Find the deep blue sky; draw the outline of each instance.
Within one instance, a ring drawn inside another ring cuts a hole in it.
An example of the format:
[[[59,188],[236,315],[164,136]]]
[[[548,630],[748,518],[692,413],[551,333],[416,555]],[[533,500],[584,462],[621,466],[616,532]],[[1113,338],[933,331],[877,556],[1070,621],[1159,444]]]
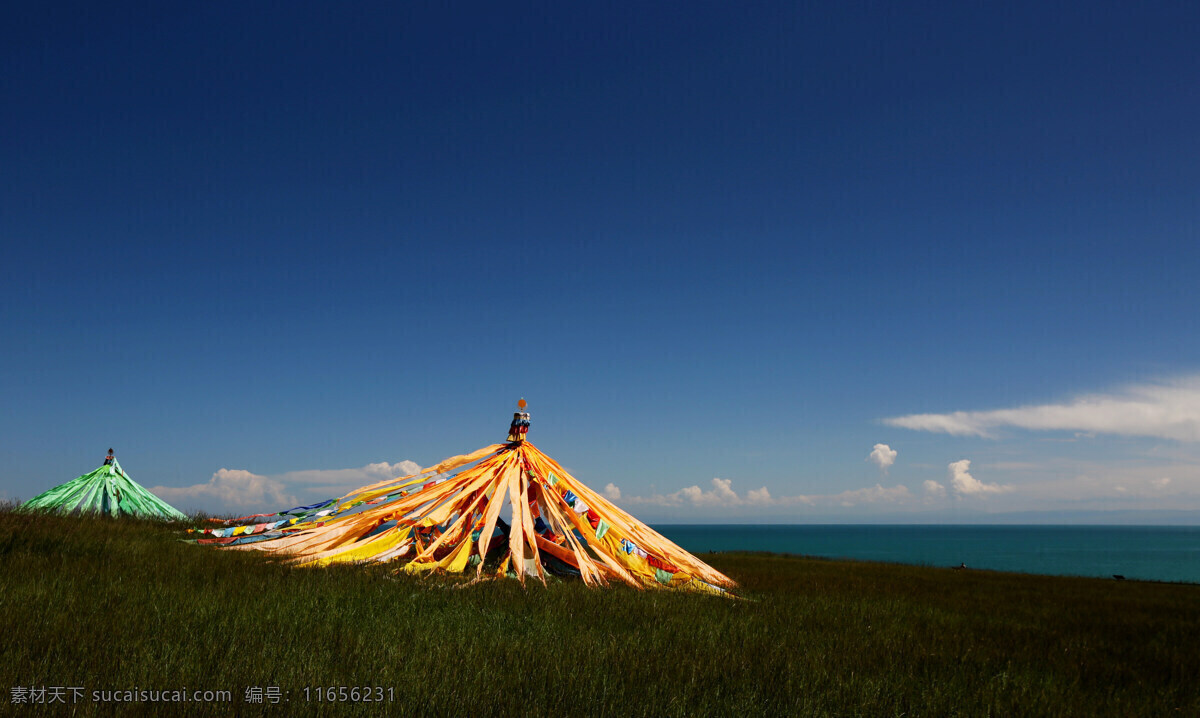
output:
[[[8,466],[0,491],[23,499],[94,467],[110,444],[142,484],[181,487],[204,483],[221,467],[270,476],[407,459],[425,464],[502,439],[515,399],[526,396],[535,421],[529,438],[597,487],[613,481],[626,497],[648,497],[727,477],[736,493],[766,485],[773,496],[826,495],[873,486],[948,484],[950,462],[972,458],[976,479],[1018,487],[1001,496],[1011,510],[1039,508],[1032,486],[1089,473],[1070,461],[1138,462],[1168,453],[1161,474],[1200,464],[1194,441],[1102,430],[1081,449],[1068,421],[1046,436],[1025,428],[1001,437],[951,436],[884,424],[888,417],[1039,405],[1200,372],[1200,59],[1196,3],[869,3],[435,4],[380,3],[138,3],[9,7],[0,19],[0,146],[1,456]],[[815,520],[846,508],[834,500],[775,510],[740,507],[747,517]],[[878,441],[900,452],[887,474],[864,459]],[[1038,470],[981,476],[986,462],[1040,465]],[[636,513],[675,515],[650,499]],[[1185,497],[1200,498],[1199,473]]]

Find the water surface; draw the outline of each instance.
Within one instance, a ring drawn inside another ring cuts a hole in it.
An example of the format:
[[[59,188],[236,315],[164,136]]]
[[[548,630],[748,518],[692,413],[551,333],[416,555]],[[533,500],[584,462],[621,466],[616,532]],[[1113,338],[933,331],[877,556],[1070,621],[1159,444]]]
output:
[[[969,567],[1027,573],[1107,577],[1120,574],[1130,579],[1200,582],[1200,526],[888,525],[659,525],[654,528],[690,552],[747,550],[935,566],[957,566],[964,563]]]

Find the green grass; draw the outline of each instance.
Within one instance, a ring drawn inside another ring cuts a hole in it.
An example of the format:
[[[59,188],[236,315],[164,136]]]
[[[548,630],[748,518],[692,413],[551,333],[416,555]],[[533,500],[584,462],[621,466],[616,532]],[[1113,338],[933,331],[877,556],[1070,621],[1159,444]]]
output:
[[[865,716],[1200,715],[1200,586],[1035,576],[747,554],[707,554],[702,557],[742,584],[742,601],[659,591],[591,590],[572,580],[523,588],[511,579],[462,588],[452,581],[395,576],[382,568],[292,569],[249,552],[223,551],[179,542],[180,527],[133,521],[34,516],[0,511],[0,714],[30,715],[71,711],[9,705],[13,686],[83,686],[87,691],[74,713],[112,712],[91,702],[91,690],[183,688],[231,691],[234,702],[131,706],[133,714],[228,715],[384,714],[379,703],[335,706],[304,701],[304,686],[380,686],[395,692],[387,713],[398,715],[861,715]],[[291,694],[286,707],[244,703],[247,686],[278,686]]]

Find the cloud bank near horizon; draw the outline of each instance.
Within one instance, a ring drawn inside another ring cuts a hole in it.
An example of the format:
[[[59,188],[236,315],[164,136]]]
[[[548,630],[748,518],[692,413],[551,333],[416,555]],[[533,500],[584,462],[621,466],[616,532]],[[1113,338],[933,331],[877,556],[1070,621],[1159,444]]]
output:
[[[161,498],[184,509],[198,508],[209,512],[236,511],[255,509],[264,511],[277,510],[345,494],[355,488],[385,480],[419,472],[422,468],[413,461],[405,460],[394,463],[378,462],[355,468],[327,470],[300,470],[271,476],[258,474],[242,469],[220,469],[206,482],[184,487],[155,486],[148,489]]]
[[[828,506],[849,507],[868,504],[905,502],[914,497],[905,486],[884,487],[880,484],[870,487],[849,490],[834,494],[772,496],[767,488],[752,489],[741,495],[734,490],[730,479],[712,478],[711,483],[712,489],[706,491],[697,486],[692,486],[667,494],[656,494],[649,496],[625,496],[623,504],[666,508],[683,507],[699,508],[778,507],[813,507]]]
[[[738,495],[732,488],[732,479],[712,478],[711,483],[712,488],[706,491],[695,485],[681,489],[669,494],[656,494],[648,497],[626,496],[621,503],[632,505],[647,505],[673,507],[686,505],[697,506],[732,506],[761,505],[773,501],[766,487],[748,491],[745,496]],[[606,488],[606,494],[618,496],[622,495],[619,488],[610,482]]]

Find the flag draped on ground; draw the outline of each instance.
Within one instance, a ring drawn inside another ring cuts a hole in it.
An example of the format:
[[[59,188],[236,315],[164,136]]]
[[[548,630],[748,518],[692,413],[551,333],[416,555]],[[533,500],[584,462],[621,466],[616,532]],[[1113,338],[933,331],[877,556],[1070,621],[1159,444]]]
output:
[[[269,552],[306,567],[344,563],[397,563],[405,573],[473,573],[476,579],[499,576],[545,580],[547,575],[578,576],[590,587],[622,582],[637,588],[671,588],[721,594],[736,584],[585,485],[525,439],[529,414],[518,414],[510,428],[509,441],[451,458],[418,473],[362,487],[339,498],[271,514],[259,514],[234,520],[228,527],[205,529],[198,543]],[[500,512],[506,504],[510,518],[506,523]]]
[[[186,516],[131,479],[116,460],[110,456],[111,461],[90,472],[58,486],[22,504],[21,509],[52,511],[63,513],[99,513],[115,517],[124,516],[179,520],[186,520]]]

